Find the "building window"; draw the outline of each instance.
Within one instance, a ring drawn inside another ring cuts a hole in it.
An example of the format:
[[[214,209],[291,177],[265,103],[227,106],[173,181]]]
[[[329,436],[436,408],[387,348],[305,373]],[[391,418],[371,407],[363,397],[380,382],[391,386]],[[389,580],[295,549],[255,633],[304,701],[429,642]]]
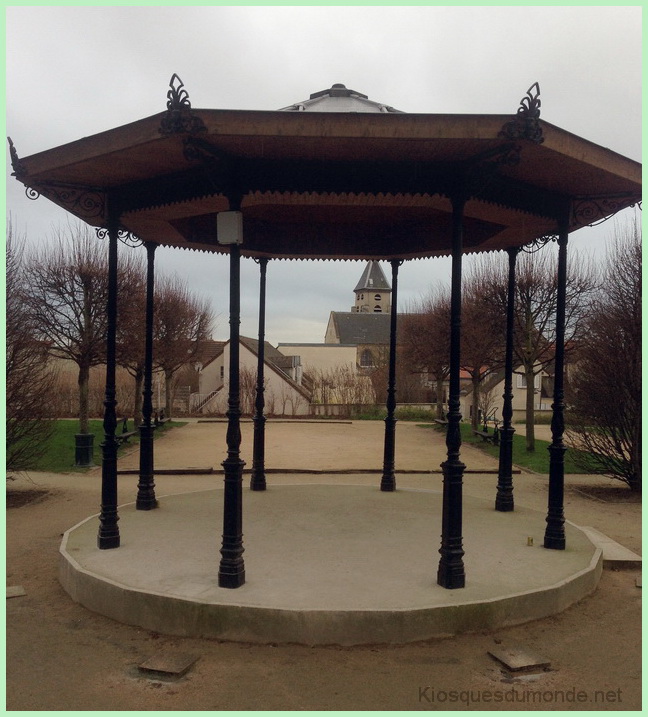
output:
[[[382,313],[382,309],[381,306],[377,305],[375,305],[373,311],[375,313]]]
[[[374,359],[372,352],[368,349],[364,349],[361,354],[360,363],[361,367],[371,367],[375,366]]]
[[[381,299],[381,295],[379,294],[375,294],[374,299],[375,301],[379,302]]]
[[[224,365],[221,365],[220,368],[220,379],[223,380],[224,378]]]
[[[517,374],[517,388],[526,388],[527,384],[526,375],[522,374]],[[540,386],[540,375],[536,374],[534,378],[534,388],[539,390]]]

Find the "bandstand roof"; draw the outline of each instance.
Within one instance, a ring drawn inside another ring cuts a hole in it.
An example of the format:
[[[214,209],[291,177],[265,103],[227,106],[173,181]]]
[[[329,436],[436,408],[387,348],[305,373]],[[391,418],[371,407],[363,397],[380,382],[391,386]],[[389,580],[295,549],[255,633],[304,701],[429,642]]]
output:
[[[216,213],[231,209],[230,198],[240,197],[244,221],[243,255],[294,258],[390,259],[438,256],[450,253],[452,195],[463,187],[466,194],[464,247],[468,251],[496,250],[519,245],[556,232],[558,219],[569,212],[571,231],[600,220],[641,200],[641,164],[539,119],[539,97],[530,88],[516,115],[411,114],[392,110],[334,111],[329,96],[312,97],[313,105],[328,100],[328,110],[299,111],[296,105],[276,111],[194,109],[173,76],[167,111],[21,159],[11,145],[14,174],[33,193],[43,195],[92,226],[107,226],[109,207],[118,211],[121,227],[146,241],[199,250],[227,252],[216,240]],[[344,102],[367,103],[364,95],[339,93]]]

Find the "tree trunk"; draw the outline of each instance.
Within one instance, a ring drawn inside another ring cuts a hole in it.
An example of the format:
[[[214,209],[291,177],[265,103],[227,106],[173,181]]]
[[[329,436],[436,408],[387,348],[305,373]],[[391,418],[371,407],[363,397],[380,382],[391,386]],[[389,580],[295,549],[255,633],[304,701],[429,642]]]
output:
[[[641,466],[642,454],[641,439],[641,426],[639,421],[634,430],[631,454],[631,458],[632,466],[634,470],[632,479],[627,483],[633,492],[641,493],[642,491]]]
[[[535,409],[534,404],[535,394],[534,381],[535,377],[531,368],[525,366],[526,390],[526,448],[527,452],[535,452]]]
[[[133,417],[135,428],[143,422],[142,409],[143,398],[142,393],[144,374],[143,369],[137,369],[134,375],[135,387]]]
[[[444,413],[444,378],[437,378],[436,385],[436,414],[437,418],[441,420],[445,418]]]
[[[79,394],[79,433],[84,434],[89,433],[89,366],[83,364],[79,364],[78,384]]]
[[[172,413],[173,399],[172,391],[173,372],[164,371],[165,381],[165,418],[171,418]]]
[[[473,407],[471,421],[472,430],[479,430],[479,415],[480,393],[480,385],[479,374],[477,373],[472,376],[473,398]]]

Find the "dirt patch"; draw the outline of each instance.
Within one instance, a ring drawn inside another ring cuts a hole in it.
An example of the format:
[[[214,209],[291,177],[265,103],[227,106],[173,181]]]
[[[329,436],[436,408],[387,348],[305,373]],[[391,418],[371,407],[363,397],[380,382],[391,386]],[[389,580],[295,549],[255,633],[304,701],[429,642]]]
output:
[[[583,484],[571,485],[569,489],[585,497],[590,499],[608,503],[641,503],[641,493],[633,492],[626,486],[620,484],[607,486]]]
[[[313,648],[296,645],[257,645],[168,636],[109,620],[74,603],[58,583],[58,553],[63,532],[98,512],[102,477],[99,469],[82,474],[36,474],[29,480],[22,475],[20,491],[35,498],[18,510],[7,510],[6,585],[23,587],[26,595],[6,601],[6,709],[12,711],[304,711],[537,710],[561,711],[570,706],[582,710],[641,710],[641,590],[637,585],[638,570],[604,571],[598,590],[564,612],[523,625],[407,645]],[[381,464],[383,428],[379,421],[340,427],[296,423],[268,431],[268,467],[328,467],[335,469]],[[589,525],[637,553],[641,551],[641,507],[629,490],[600,476],[566,476],[565,516],[577,525]],[[156,464],[165,468],[186,464],[218,466],[224,454],[225,423],[173,429],[156,446]],[[397,463],[400,470],[436,468],[446,456],[444,437],[403,424],[398,425]],[[496,646],[523,646],[551,661],[551,671],[522,676],[505,672],[487,652]],[[143,676],[137,666],[164,648],[201,657],[183,677],[171,681]],[[526,473],[515,477],[515,504],[543,512],[547,509],[547,476]],[[210,489],[223,481],[215,475],[156,475],[158,496]],[[463,484],[466,495],[492,501],[497,484],[493,475],[466,474]],[[441,490],[442,481],[438,475],[398,474],[398,488]],[[119,476],[119,504],[136,500],[136,476]],[[375,485],[375,475],[329,475],[329,484]],[[479,466],[480,453],[465,449],[461,458],[472,468]],[[137,452],[120,458],[120,468],[136,468]],[[430,547],[430,582],[435,580],[437,544]],[[302,482],[305,477],[286,474],[276,479],[283,484]],[[242,428],[250,462],[251,423]],[[569,704],[573,694],[583,698],[582,704]]]
[[[50,493],[50,491],[42,489],[22,489],[20,490],[7,490],[6,499],[6,507],[9,509],[21,507],[25,505],[44,500]]]

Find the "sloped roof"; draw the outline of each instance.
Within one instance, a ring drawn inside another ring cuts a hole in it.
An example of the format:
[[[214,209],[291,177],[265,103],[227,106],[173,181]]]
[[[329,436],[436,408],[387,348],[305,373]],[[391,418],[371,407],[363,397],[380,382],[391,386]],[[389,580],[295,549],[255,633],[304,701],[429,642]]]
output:
[[[280,352],[267,341],[264,344],[264,362],[269,366],[281,374],[282,378],[292,386],[297,391],[303,395],[309,400],[312,399],[308,391],[296,382],[286,373],[286,369],[291,367],[291,357],[285,355]],[[259,351],[259,340],[240,335],[240,343],[257,356]]]
[[[452,198],[460,185],[467,194],[463,210],[463,244],[465,252],[507,249],[555,234],[565,222],[570,232],[599,221],[641,201],[642,165],[544,121],[539,116],[540,98],[537,83],[528,90],[516,114],[474,115],[401,113],[375,107],[370,111],[333,111],[340,102],[372,107],[360,93],[336,86],[311,100],[331,104],[331,111],[269,111],[193,109],[181,80],[174,74],[167,96],[167,111],[23,158],[11,142],[9,146],[13,172],[32,198],[42,195],[92,226],[107,228],[119,214],[119,228],[145,241],[187,249],[228,253],[229,246],[218,243],[217,214],[240,207],[245,217],[245,239],[240,250],[247,257],[330,259],[403,259],[450,255],[453,220]]]
[[[384,104],[369,100],[367,95],[351,89],[347,89],[344,84],[336,83],[330,88],[311,94],[309,99],[283,108],[279,111],[286,111],[297,112],[301,111],[314,112],[358,112],[381,113],[398,113],[402,112]]]
[[[390,315],[385,313],[336,312],[331,312],[331,317],[333,321],[341,344],[375,344],[388,345],[390,337]]]
[[[369,261],[366,266],[360,279],[354,290],[356,292],[365,290],[370,291],[376,290],[385,291],[392,291],[389,283],[378,261]]]
[[[211,339],[202,342],[196,354],[194,362],[201,362],[204,368],[206,366],[223,353],[224,348],[226,341],[216,341]]]

